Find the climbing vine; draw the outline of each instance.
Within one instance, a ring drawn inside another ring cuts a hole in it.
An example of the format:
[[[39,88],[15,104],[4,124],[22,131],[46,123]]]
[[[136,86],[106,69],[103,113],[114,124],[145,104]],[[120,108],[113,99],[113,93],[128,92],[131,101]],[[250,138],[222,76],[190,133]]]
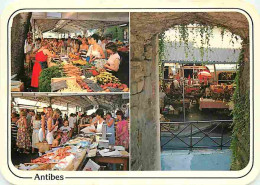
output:
[[[250,155],[250,126],[249,128],[250,122],[250,101],[249,96],[250,92],[249,90],[244,94],[240,93],[240,79],[241,81],[240,69],[238,69],[237,72],[235,82],[236,88],[233,97],[234,106],[234,110],[232,112],[233,117],[233,121],[232,128],[233,126],[231,145],[232,155],[232,159],[231,170],[240,170],[244,168],[248,164]],[[240,54],[238,62],[239,66],[242,64],[244,56],[244,51],[242,50]]]
[[[162,90],[164,85],[163,74],[164,70],[163,68],[163,64],[162,60],[163,62],[165,51],[164,53],[165,49],[165,40],[164,42],[165,36],[165,32],[164,32],[160,34],[159,34],[158,38],[159,36],[159,80],[161,87]]]

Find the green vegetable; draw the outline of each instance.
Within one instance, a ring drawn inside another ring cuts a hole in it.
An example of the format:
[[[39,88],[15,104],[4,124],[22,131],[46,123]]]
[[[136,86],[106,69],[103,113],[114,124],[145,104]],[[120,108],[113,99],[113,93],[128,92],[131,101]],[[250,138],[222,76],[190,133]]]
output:
[[[51,78],[57,78],[62,77],[64,76],[62,70],[57,66],[52,66],[54,67],[47,68],[41,71],[40,77],[39,80],[39,92],[51,92]]]

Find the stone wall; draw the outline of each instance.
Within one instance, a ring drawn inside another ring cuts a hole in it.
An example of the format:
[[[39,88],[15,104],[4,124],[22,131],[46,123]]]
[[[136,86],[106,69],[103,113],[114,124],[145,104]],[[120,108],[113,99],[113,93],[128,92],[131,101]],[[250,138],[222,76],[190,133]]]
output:
[[[249,68],[249,44],[247,43],[249,36],[249,25],[247,19],[243,14],[234,12],[213,12],[203,13],[199,12],[187,13],[179,13],[170,12],[164,13],[151,12],[147,13],[131,13],[131,35],[130,39],[131,55],[131,136],[131,170],[160,170],[160,144],[159,121],[159,106],[158,83],[159,79],[158,72],[158,40],[157,35],[176,25],[196,23],[223,27],[235,34],[240,36],[244,41],[244,47],[245,51],[244,60],[244,65],[240,68],[241,72],[241,79],[242,83],[240,83],[242,94],[245,94],[245,90],[250,88]],[[250,138],[248,134],[248,137],[242,138],[242,140],[247,140]],[[249,122],[244,125],[249,126]]]
[[[158,139],[160,135],[159,124],[159,116],[158,112],[159,110],[158,79],[157,81],[158,71],[158,66],[156,63],[158,60],[158,37],[154,36],[150,45],[145,47],[138,47],[144,54],[144,58],[141,60],[132,60],[131,63],[131,170],[160,170],[160,144]]]

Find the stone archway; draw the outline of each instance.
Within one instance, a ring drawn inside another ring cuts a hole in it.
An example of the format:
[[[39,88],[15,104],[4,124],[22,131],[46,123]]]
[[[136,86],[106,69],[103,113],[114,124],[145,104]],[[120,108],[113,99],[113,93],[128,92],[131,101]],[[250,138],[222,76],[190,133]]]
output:
[[[163,32],[176,25],[196,23],[223,27],[227,29],[232,33],[240,36],[243,41],[243,51],[244,49],[243,63],[240,67],[240,79],[239,88],[240,94],[246,96],[246,92],[250,87],[249,71],[250,73],[249,56],[249,25],[245,16],[240,13],[232,12],[226,12],[188,13],[174,13],[170,12],[160,13],[151,13],[131,13],[131,83],[131,170],[160,170],[160,145],[159,114],[159,93],[158,62],[158,34]],[[249,126],[250,122],[245,124]],[[250,138],[245,138],[245,140]]]

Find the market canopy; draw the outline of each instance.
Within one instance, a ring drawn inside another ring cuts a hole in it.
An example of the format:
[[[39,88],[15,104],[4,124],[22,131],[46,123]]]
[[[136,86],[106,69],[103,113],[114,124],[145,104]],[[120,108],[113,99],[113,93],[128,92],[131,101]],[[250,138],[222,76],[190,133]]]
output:
[[[34,101],[36,101],[48,104],[54,105],[58,105],[66,107],[67,105],[70,107],[77,107],[75,106],[81,107],[86,109],[91,108],[98,105],[102,107],[103,108],[112,110],[116,107],[120,107],[123,104],[127,103],[128,99],[126,100],[123,96],[122,94],[108,95],[97,95],[91,94],[89,95],[77,93],[73,94],[53,93],[13,93],[12,96],[14,98],[19,98]]]
[[[186,53],[185,50],[185,46],[178,43],[171,43],[167,42],[169,43],[165,43],[164,54],[164,58],[163,63],[182,63],[199,64],[203,63],[212,64],[236,64],[239,58],[239,55],[241,50],[239,49],[225,48],[214,48],[212,47],[207,50],[204,47],[204,52],[203,59],[201,53],[200,48],[192,46],[194,45],[190,43],[189,43],[187,48],[186,46]],[[188,56],[185,56],[187,52]]]
[[[125,12],[61,12],[63,13],[55,12],[33,12],[32,15],[32,19],[41,31],[44,32],[50,31],[62,33],[75,32],[81,30],[105,28],[107,27],[121,25],[128,24],[129,20],[129,13]]]

